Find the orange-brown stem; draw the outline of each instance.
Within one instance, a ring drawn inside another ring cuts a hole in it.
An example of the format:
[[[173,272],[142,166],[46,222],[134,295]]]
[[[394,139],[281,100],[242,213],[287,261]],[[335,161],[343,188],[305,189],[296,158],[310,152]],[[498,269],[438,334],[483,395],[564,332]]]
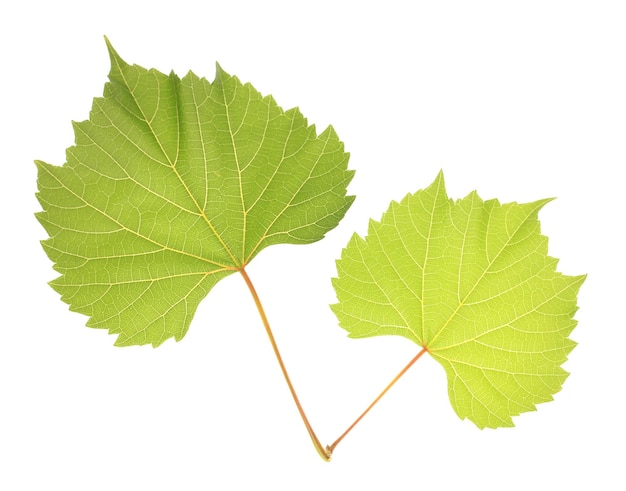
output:
[[[424,353],[428,351],[427,347],[423,347],[421,351],[403,368],[366,409],[348,428],[340,437],[338,437],[332,445],[326,447],[326,451],[330,456],[336,447],[344,438],[379,401],[388,391],[409,369]]]
[[[283,361],[259,297],[244,267],[240,267],[239,271],[243,277],[253,298],[278,362],[284,377],[301,417],[315,448],[322,459],[328,462],[331,458],[331,452],[324,448],[315,433],[310,423],[298,398]]]

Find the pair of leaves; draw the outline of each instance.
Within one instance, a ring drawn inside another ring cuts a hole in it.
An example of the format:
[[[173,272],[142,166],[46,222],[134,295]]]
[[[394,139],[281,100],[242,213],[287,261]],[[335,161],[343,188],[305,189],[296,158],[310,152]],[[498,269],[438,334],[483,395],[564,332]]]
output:
[[[265,247],[278,243],[302,244],[317,241],[338,224],[354,199],[345,192],[354,172],[347,169],[348,156],[332,127],[318,135],[296,108],[285,112],[272,100],[218,68],[213,84],[189,72],[183,79],[125,63],[108,43],[112,69],[102,98],[95,98],[89,120],[74,125],[77,144],[67,150],[67,162],[62,168],[38,161],[38,198],[44,210],[36,215],[50,236],[42,245],[61,276],[50,284],[73,309],[90,317],[87,325],[118,334],[117,345],[159,344],[171,337],[182,339],[198,305],[220,278],[241,270]],[[548,200],[528,204],[484,202],[474,193],[456,203],[447,198],[442,173],[430,187],[393,203],[380,222],[372,222],[366,239],[354,236],[343,252],[334,284],[339,302],[332,307],[343,327],[354,337],[394,334],[405,336],[426,349],[447,371],[451,403],[459,416],[484,427],[511,426],[511,417],[552,398],[568,374],[560,367],[575,344],[567,337],[575,325],[576,294],[585,277],[568,277],[556,272],[556,260],[547,256],[547,239],[540,234],[537,212]]]

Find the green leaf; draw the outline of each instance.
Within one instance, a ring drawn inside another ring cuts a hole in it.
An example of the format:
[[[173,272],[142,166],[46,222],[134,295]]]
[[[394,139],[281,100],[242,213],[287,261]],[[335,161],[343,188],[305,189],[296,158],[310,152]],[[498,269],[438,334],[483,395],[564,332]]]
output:
[[[251,86],[226,73],[219,66],[213,83],[190,72],[183,78],[125,63],[107,41],[112,65],[103,98],[95,98],[89,120],[74,124],[75,145],[67,150],[67,163],[60,167],[38,161],[38,198],[44,211],[36,215],[50,236],[42,245],[61,276],[50,283],[71,309],[89,316],[88,326],[119,334],[116,345],[148,344],[158,345],[171,337],[180,340],[185,334],[199,303],[219,280],[247,265],[263,248],[276,243],[307,244],[318,240],[338,224],[354,199],[345,192],[354,172],[347,169],[348,155],[331,126],[319,135],[296,108],[284,112],[271,97],[263,97]]]
[[[511,417],[534,409],[537,403],[550,401],[568,375],[561,367],[576,344],[567,337],[575,326],[577,293],[586,276],[566,276],[556,272],[557,260],[548,256],[548,240],[540,232],[538,212],[550,199],[526,204],[501,204],[496,200],[482,201],[475,192],[455,202],[447,197],[441,172],[431,186],[392,204],[379,222],[371,221],[366,239],[354,235],[337,263],[338,275],[333,281],[338,300],[332,307],[344,329],[354,338],[393,334],[404,336],[425,348],[446,370],[450,402],[461,419],[470,418],[479,428],[513,426]]]

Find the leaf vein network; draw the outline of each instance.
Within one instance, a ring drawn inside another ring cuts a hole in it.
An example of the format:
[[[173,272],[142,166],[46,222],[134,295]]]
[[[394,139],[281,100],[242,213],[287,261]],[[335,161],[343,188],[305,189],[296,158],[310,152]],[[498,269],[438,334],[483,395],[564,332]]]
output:
[[[450,345],[435,348],[430,351],[438,353],[447,349],[453,348],[475,340],[483,336],[505,327],[510,327],[521,332],[528,332],[515,328],[514,323],[527,316],[539,311],[540,308],[547,303],[560,296],[563,292],[572,287],[567,283],[563,288],[529,310],[508,321],[504,324],[499,325],[491,329],[482,332],[475,337],[466,339],[458,343]],[[542,331],[546,333],[550,331]]]
[[[204,257],[189,253],[189,252],[172,248],[161,243],[149,237],[127,227],[122,223],[112,217],[103,210],[91,204],[80,195],[68,187],[53,174],[49,173],[45,166],[40,166],[40,168],[46,170],[52,178],[56,180],[61,187],[69,192],[84,203],[87,207],[92,209],[117,225],[123,230],[164,249],[173,252],[186,256],[194,258],[212,265],[227,269],[233,269],[233,267]],[[91,235],[94,232],[83,232]]]
[[[268,233],[277,221],[292,205],[295,199],[303,188],[310,180],[314,171],[315,171],[328,145],[329,138],[328,136],[324,142],[323,149],[316,158],[315,162],[311,165],[308,176],[302,181],[298,188],[293,194],[289,201],[275,216],[261,235],[261,237],[252,249],[245,262],[246,264],[253,257],[257,250],[265,240],[269,237]],[[292,232],[298,228],[293,228],[289,230],[278,232],[272,235],[281,235]],[[306,224],[301,228],[308,228],[311,224]]]
[[[507,239],[494,256],[488,263],[484,270],[469,290],[463,299],[455,309],[440,329],[431,340],[432,344],[448,326],[454,318],[477,287],[482,281],[490,270],[493,264],[508,246],[512,238],[515,234],[526,222],[530,218],[531,214],[528,214],[525,219],[521,221],[513,234],[507,233]],[[494,213],[489,213],[489,223],[491,223],[491,218]],[[485,247],[486,252],[489,247]],[[490,237],[488,233],[486,237]],[[488,226],[487,230],[489,230]]]

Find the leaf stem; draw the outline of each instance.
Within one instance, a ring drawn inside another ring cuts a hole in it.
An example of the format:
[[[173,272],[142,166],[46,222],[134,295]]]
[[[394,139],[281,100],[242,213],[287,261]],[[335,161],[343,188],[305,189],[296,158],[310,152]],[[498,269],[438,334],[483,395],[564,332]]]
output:
[[[286,382],[305,426],[315,448],[322,459],[328,462],[331,460],[331,452],[328,447],[324,448],[315,433],[310,423],[298,398],[283,361],[259,297],[243,265],[239,270],[244,279],[253,298],[278,362]]]
[[[332,445],[326,447],[326,451],[331,456],[336,447],[344,438],[379,401],[389,390],[409,369],[424,353],[428,351],[428,349],[425,345],[419,352],[394,378],[383,390],[366,409],[348,428],[340,437],[338,437]]]

